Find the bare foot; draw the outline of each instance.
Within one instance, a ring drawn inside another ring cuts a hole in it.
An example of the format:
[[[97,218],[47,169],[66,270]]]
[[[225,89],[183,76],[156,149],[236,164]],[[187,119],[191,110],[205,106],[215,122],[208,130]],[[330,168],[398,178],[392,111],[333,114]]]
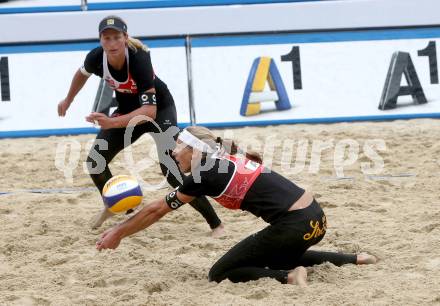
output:
[[[302,266],[299,266],[289,272],[288,275],[287,283],[289,284],[293,284],[298,285],[301,287],[307,287],[307,272],[306,268]]]
[[[212,230],[212,231],[210,235],[214,238],[218,238],[224,235],[225,234],[224,227],[223,223],[220,224],[220,225],[213,229]]]
[[[373,255],[371,255],[367,253],[361,253],[357,255],[356,265],[357,263],[358,265],[365,264],[373,264],[377,263],[377,258]]]
[[[97,216],[92,220],[91,227],[92,229],[96,229],[100,227],[106,220],[114,215],[113,213],[109,211],[105,206]]]

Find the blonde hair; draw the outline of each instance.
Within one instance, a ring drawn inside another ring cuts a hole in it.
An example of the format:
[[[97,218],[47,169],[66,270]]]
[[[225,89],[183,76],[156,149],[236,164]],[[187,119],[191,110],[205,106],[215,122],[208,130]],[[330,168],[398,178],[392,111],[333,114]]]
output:
[[[231,139],[222,139],[221,137],[217,137],[212,131],[205,127],[201,126],[190,126],[184,129],[191,133],[191,134],[205,143],[210,147],[215,150],[219,144],[229,155],[234,155],[238,153],[242,153],[249,159],[258,163],[262,163],[262,158],[258,152],[252,151],[248,151],[244,152],[240,149],[235,141]]]
[[[149,48],[138,39],[134,38],[130,36],[128,36],[127,41],[127,46],[134,51],[140,50],[144,50],[144,51],[148,52]]]

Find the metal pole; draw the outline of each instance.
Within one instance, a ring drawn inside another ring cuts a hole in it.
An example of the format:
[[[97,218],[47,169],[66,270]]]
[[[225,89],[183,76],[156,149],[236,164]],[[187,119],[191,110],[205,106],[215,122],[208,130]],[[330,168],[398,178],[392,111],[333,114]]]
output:
[[[196,124],[196,120],[194,104],[194,94],[193,90],[192,73],[192,67],[191,46],[191,37],[188,35],[185,40],[186,57],[187,65],[187,71],[188,89],[189,103],[190,121],[191,125],[195,125]]]
[[[87,0],[81,0],[81,10],[86,11],[88,9],[87,4]]]

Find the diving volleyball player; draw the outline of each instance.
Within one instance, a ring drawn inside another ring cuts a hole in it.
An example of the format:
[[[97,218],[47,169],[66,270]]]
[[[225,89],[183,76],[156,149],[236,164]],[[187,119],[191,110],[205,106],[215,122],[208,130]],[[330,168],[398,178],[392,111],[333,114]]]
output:
[[[306,266],[316,265],[327,261],[339,266],[345,264],[370,264],[376,262],[376,257],[368,254],[349,254],[309,250],[313,246],[320,242],[326,233],[327,219],[323,211],[313,195],[281,175],[264,167],[258,154],[252,153],[242,154],[234,141],[218,138],[207,128],[194,126],[185,128],[178,137],[176,148],[172,151],[181,171],[190,174],[184,178],[183,184],[163,198],[154,201],[126,221],[104,232],[96,245],[97,250],[117,248],[122,239],[148,227],[156,222],[165,215],[200,196],[209,196],[228,209],[241,209],[261,218],[269,224],[266,228],[249,236],[234,246],[215,263],[209,272],[209,280],[219,282],[225,279],[235,282],[244,282],[265,277],[273,278],[282,283],[305,285],[307,276]]]

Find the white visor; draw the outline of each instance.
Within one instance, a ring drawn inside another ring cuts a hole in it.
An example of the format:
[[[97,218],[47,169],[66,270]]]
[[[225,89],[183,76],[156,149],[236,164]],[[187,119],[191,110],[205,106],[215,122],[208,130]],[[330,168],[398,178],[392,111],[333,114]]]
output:
[[[209,145],[199,139],[186,130],[184,130],[178,135],[178,140],[193,148],[198,150],[202,152],[210,153],[214,153],[216,150],[212,149]]]

